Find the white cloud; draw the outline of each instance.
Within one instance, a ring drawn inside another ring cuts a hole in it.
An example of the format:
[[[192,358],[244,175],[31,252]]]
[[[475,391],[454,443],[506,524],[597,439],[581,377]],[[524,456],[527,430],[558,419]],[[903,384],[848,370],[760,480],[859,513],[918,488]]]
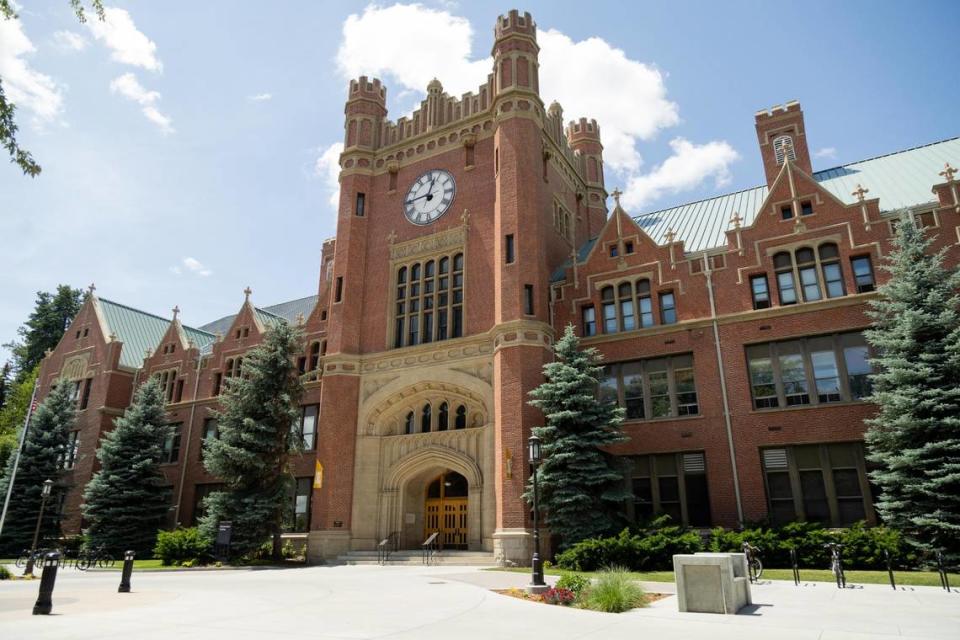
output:
[[[272,99],[272,94],[268,93],[261,93],[254,95],[248,96],[248,100],[252,102],[261,102],[268,101]]]
[[[339,205],[339,174],[340,170],[339,159],[340,155],[343,151],[345,145],[341,142],[336,142],[322,150],[316,162],[314,171],[316,175],[324,180],[325,186],[329,192],[329,202],[331,207],[336,211]]]
[[[81,35],[75,32],[66,30],[60,30],[53,33],[53,40],[55,45],[62,49],[70,51],[82,51],[88,46],[88,41]]]
[[[836,159],[837,151],[835,147],[825,147],[816,151],[814,155],[815,158],[823,158]]]
[[[173,133],[172,120],[163,114],[156,108],[155,103],[160,100],[161,96],[159,92],[145,89],[139,82],[134,73],[126,73],[114,79],[110,84],[110,88],[113,93],[117,93],[139,104],[145,117],[158,126],[164,134]]]
[[[170,267],[170,271],[176,275],[182,275],[186,272],[195,274],[204,277],[210,276],[213,272],[199,261],[192,257],[184,257],[179,265],[177,265]]]
[[[163,66],[156,54],[157,45],[144,34],[138,30],[130,14],[125,10],[108,6],[105,10],[105,19],[101,20],[92,18],[87,20],[86,25],[93,36],[111,50],[111,58],[115,61],[120,63],[139,67],[152,71],[162,71]]]
[[[729,165],[739,158],[739,154],[725,141],[713,141],[700,146],[678,137],[669,142],[673,154],[649,173],[633,175],[629,177],[622,201],[625,208],[640,208],[667,194],[674,194],[699,187],[712,177],[717,188],[727,185],[730,181]]]
[[[640,173],[643,162],[637,143],[652,140],[662,131],[680,124],[679,106],[667,96],[666,75],[653,65],[632,59],[622,50],[595,36],[578,42],[556,29],[539,29],[540,94],[546,103],[556,99],[563,106],[567,121],[584,116],[596,119],[601,127],[605,162],[609,170],[607,184],[612,185],[614,176],[628,187],[624,204],[649,202],[658,195],[696,188],[711,176],[719,186],[729,180],[729,164],[739,156],[725,141],[713,141],[699,146],[678,138],[671,143],[674,155],[650,173]],[[476,91],[492,70],[491,58],[470,59],[474,30],[468,21],[445,10],[429,8],[419,4],[396,4],[386,7],[371,4],[360,14],[352,14],[345,20],[336,60],[340,74],[347,80],[362,75],[380,77],[401,100],[410,95],[422,96],[429,81],[436,75],[449,95],[458,96],[467,91]],[[684,175],[678,161],[697,161],[698,181]],[[318,170],[328,175],[335,165],[321,158],[317,164]]]
[[[0,19],[0,75],[3,79],[4,89],[8,99],[19,108],[32,113],[32,125],[39,130],[45,125],[57,120],[63,109],[63,98],[60,85],[52,78],[33,69],[27,61],[26,57],[37,50],[23,30],[19,19]]]

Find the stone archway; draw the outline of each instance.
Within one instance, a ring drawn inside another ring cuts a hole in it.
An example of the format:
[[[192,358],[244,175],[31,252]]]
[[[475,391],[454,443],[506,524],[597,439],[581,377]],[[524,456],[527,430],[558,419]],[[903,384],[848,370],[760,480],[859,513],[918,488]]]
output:
[[[466,534],[466,547],[471,550],[483,549],[484,525],[489,529],[492,523],[485,523],[483,516],[484,486],[483,475],[477,463],[463,454],[447,447],[433,445],[415,451],[397,462],[385,475],[379,503],[380,537],[384,538],[393,533],[397,533],[402,548],[417,548],[423,542],[426,516],[426,495],[429,485],[443,474],[455,473],[464,477],[467,483]]]

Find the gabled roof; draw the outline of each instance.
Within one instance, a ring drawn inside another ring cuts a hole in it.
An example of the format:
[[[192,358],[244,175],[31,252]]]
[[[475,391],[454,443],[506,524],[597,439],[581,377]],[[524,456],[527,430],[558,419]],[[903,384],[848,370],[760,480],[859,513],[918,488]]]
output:
[[[295,322],[298,315],[302,313],[304,318],[308,317],[317,303],[319,296],[313,295],[264,307],[254,307],[258,319],[265,327],[270,326],[281,320],[289,322]],[[214,334],[219,333],[224,336],[232,325],[237,314],[232,314],[203,325],[199,329]]]
[[[102,298],[97,298],[103,318],[107,325],[105,329],[107,335],[114,334],[123,344],[120,359],[120,365],[135,368],[141,367],[146,350],[155,351],[170,325],[171,320]],[[212,333],[191,327],[182,326],[187,338],[192,341],[202,350],[214,341],[215,337]]]
[[[869,190],[868,199],[879,198],[881,211],[890,211],[936,203],[931,186],[940,182],[939,173],[947,162],[960,166],[960,137],[958,137],[816,172],[812,176],[823,187],[844,203],[853,204],[857,200],[852,194],[858,184]],[[658,244],[663,244],[666,231],[672,228],[678,241],[683,240],[686,253],[727,246],[726,230],[730,228],[729,221],[736,211],[743,220],[743,226],[752,225],[768,193],[766,185],[640,215],[634,219]]]

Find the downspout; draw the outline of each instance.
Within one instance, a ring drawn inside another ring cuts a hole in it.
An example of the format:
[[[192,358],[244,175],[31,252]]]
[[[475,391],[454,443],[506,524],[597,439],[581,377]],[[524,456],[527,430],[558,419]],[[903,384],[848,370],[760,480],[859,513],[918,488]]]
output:
[[[175,512],[175,523],[179,528],[179,515],[181,510],[183,490],[185,481],[185,474],[189,460],[190,448],[195,412],[198,400],[198,391],[201,374],[202,355],[198,354],[196,369],[196,376],[194,392],[189,417],[189,421],[187,431],[187,440],[184,450],[184,455],[181,470],[177,501]]]
[[[744,520],[734,442],[723,358],[721,349],[716,307],[713,289],[712,272],[707,254],[705,251],[703,255],[704,265],[704,272],[706,276],[708,293],[711,311],[711,317],[723,405],[723,411],[733,479],[733,484],[738,517],[738,521],[742,524]]]

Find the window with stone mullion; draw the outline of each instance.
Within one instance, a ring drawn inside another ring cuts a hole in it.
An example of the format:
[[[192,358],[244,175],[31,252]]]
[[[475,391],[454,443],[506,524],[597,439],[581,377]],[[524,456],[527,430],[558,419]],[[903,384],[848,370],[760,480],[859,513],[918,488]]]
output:
[[[463,336],[463,292],[464,276],[463,253],[451,255],[403,266],[397,271],[394,334],[394,347],[411,346]]]

